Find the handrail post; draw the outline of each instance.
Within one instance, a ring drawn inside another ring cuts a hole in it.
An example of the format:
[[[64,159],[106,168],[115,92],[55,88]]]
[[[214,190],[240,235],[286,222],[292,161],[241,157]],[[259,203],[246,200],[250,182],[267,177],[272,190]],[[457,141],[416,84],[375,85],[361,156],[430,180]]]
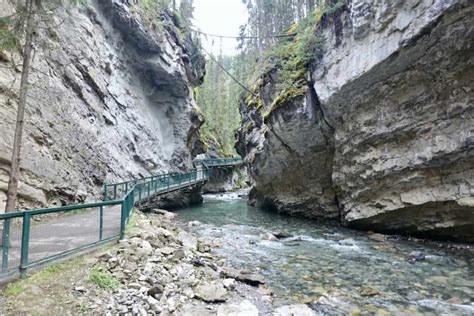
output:
[[[122,202],[121,207],[121,218],[120,235],[120,239],[123,239],[125,235],[126,219],[126,215],[125,208],[126,200],[125,198]]]
[[[114,185],[114,200],[118,199],[117,198],[117,185]]]
[[[8,270],[9,249],[10,245],[10,219],[5,219],[3,225],[3,229],[2,244],[3,248],[2,257],[2,272],[7,272]]]
[[[141,183],[138,187],[139,193],[138,200],[138,204],[140,205],[142,198],[142,187]]]
[[[30,228],[30,222],[31,216],[29,212],[24,212],[23,219],[22,233],[21,252],[20,268],[21,278],[26,277],[27,270],[28,264],[29,246]]]
[[[135,202],[134,201],[135,197],[134,193],[132,193],[130,198],[131,198],[130,204],[131,204],[130,208],[129,215],[131,214],[134,207]]]
[[[108,186],[106,183],[104,186],[104,196],[103,200],[106,201],[107,201],[108,190]]]
[[[102,241],[103,237],[103,206],[100,206],[99,211],[99,241]]]

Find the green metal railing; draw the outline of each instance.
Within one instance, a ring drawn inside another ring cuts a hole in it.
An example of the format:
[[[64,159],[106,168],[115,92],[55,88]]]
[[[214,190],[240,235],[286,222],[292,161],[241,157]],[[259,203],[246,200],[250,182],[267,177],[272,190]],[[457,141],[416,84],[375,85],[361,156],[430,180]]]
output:
[[[241,159],[207,159],[200,162],[202,166],[190,172],[161,174],[119,183],[105,185],[103,201],[78,205],[72,205],[19,212],[0,214],[1,259],[0,272],[0,278],[19,272],[23,275],[29,269],[66,256],[109,242],[123,238],[126,226],[134,207],[155,196],[208,180],[210,166],[222,166],[235,165],[241,163]],[[96,213],[98,220],[91,220],[90,213]],[[64,216],[70,216],[70,221],[64,221]],[[45,242],[45,237],[54,241]]]
[[[232,158],[214,158],[204,159],[194,160],[194,164],[199,163],[205,166],[206,167],[210,167],[223,166],[221,167],[239,165],[243,163],[243,160],[239,157],[234,157]]]
[[[167,193],[165,192],[176,190],[183,187],[192,185],[198,182],[206,181],[209,177],[209,169],[196,169],[185,173],[174,173],[162,174],[140,179],[117,183],[104,185],[104,200],[113,200],[124,197],[127,192],[129,187],[137,186],[137,190],[136,193],[140,201],[144,198],[149,198],[154,195],[161,193]]]

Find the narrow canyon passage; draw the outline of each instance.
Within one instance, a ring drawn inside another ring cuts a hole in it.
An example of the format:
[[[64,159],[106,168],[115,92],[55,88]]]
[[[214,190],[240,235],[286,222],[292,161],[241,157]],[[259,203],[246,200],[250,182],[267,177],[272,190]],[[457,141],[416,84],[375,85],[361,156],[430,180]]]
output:
[[[380,315],[389,313],[395,315],[420,313],[435,314],[464,315],[473,314],[472,299],[474,295],[474,253],[465,250],[457,251],[437,244],[416,242],[396,237],[362,232],[321,224],[303,219],[270,213],[248,206],[245,200],[232,193],[221,195],[207,195],[202,206],[182,209],[177,212],[179,220],[185,223],[198,220],[200,224],[190,229],[199,236],[211,240],[214,245],[213,251],[227,260],[229,265],[235,268],[252,270],[265,276],[269,285],[274,292],[274,304],[311,303],[315,310],[334,315],[371,311]]]

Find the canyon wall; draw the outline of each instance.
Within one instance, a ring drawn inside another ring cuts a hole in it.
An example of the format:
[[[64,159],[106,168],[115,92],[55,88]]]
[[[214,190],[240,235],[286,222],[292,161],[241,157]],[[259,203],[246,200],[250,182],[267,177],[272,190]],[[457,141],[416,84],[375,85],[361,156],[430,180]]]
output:
[[[337,219],[350,227],[393,233],[401,233],[474,242],[474,53],[474,7],[471,1],[437,0],[400,0],[396,1],[352,0],[330,17],[322,21],[317,34],[322,46],[310,68],[304,91],[282,101],[278,108],[270,108],[278,96],[275,73],[269,71],[263,77],[258,89],[264,103],[261,110],[242,102],[241,109],[243,117],[237,149],[247,159],[254,184],[251,201],[283,212],[298,213],[314,218]]]
[[[203,80],[204,60],[189,44],[189,38],[183,39],[171,14],[162,12],[160,24],[147,24],[127,1],[121,0],[92,1],[86,6],[60,8],[51,23],[54,27],[39,30],[26,111],[26,121],[22,150],[20,194],[20,208],[58,205],[96,199],[104,183],[144,176],[159,172],[184,170],[192,167],[191,156],[199,153],[199,128],[203,120],[196,107],[192,88]],[[17,56],[2,51],[0,55],[0,210],[4,209],[15,120],[20,71],[19,67],[11,67],[12,61],[18,62]],[[1,4],[2,13],[11,9],[5,4]]]

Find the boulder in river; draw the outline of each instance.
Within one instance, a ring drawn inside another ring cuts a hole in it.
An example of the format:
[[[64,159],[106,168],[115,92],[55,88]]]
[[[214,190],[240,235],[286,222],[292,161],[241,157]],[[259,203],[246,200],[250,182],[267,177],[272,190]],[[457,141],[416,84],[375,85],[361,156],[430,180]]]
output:
[[[236,280],[253,286],[257,286],[261,284],[265,284],[266,282],[263,276],[262,276],[258,274],[249,272],[250,273],[244,272],[239,273],[236,278]]]
[[[368,236],[368,238],[375,241],[383,242],[387,239],[385,239],[385,235],[378,233],[370,233]]]
[[[223,277],[236,279],[236,280],[253,286],[257,286],[261,284],[265,284],[266,282],[263,276],[257,274],[250,271],[240,271],[235,269],[229,268],[224,268],[220,270]]]
[[[262,234],[261,238],[263,239],[261,240],[275,241],[279,239],[274,235],[271,233],[264,233],[266,234]]]
[[[421,251],[413,251],[407,256],[409,257],[408,260],[411,261],[421,261],[425,259],[425,254]]]
[[[293,235],[287,232],[281,231],[275,231],[271,233],[273,234],[272,235],[276,237],[278,239],[282,239],[286,238],[293,237]]]

